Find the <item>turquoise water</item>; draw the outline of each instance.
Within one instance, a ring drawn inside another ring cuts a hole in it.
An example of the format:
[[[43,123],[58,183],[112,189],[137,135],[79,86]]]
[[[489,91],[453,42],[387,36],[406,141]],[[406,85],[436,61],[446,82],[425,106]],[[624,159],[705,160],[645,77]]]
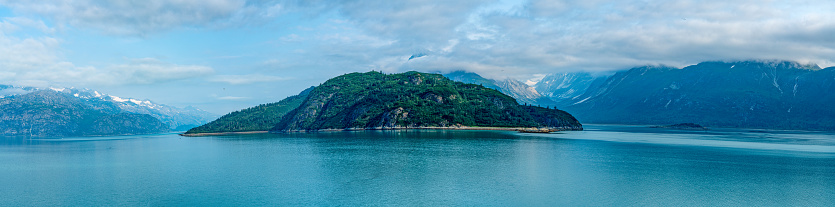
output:
[[[302,134],[271,134],[207,137],[182,137],[172,134],[163,135],[56,139],[0,139],[0,206],[244,206],[258,205],[281,206],[655,206],[835,206],[835,135],[827,133],[784,131],[757,131],[726,129],[706,131],[682,131],[630,126],[589,126],[586,131],[549,134],[525,134],[489,131],[393,131],[337,132]]]

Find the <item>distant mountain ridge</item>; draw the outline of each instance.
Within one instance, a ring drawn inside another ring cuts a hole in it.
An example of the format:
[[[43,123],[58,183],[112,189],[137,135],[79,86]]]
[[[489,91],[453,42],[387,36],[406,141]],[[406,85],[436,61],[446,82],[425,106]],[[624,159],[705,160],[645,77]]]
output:
[[[465,83],[474,84],[497,90],[514,98],[521,104],[544,106],[548,106],[555,105],[555,102],[539,93],[537,89],[522,82],[514,79],[494,80],[485,78],[475,73],[463,71],[455,71],[442,75],[452,80]]]
[[[193,127],[201,125],[210,121],[217,117],[217,115],[192,107],[180,108],[157,103],[146,99],[142,100],[130,98],[123,98],[101,93],[97,91],[88,89],[68,88],[50,88],[42,89],[31,87],[22,87],[7,85],[0,85],[0,98],[30,93],[43,90],[50,90],[70,95],[81,100],[89,102],[109,102],[116,105],[121,110],[126,113],[147,114],[152,116],[167,124],[170,129],[177,131],[184,131]]]
[[[141,134],[161,133],[169,131],[168,126],[152,116],[145,114],[128,113],[120,110],[118,105],[107,102],[88,102],[68,94],[50,90],[40,90],[29,93],[7,97],[0,99],[0,136],[54,137],[81,136],[95,136]]]
[[[805,65],[789,61],[741,61],[731,62],[711,61],[680,68],[665,66],[650,66],[638,67],[616,73],[603,81],[597,80],[590,84],[582,95],[556,100],[559,106],[570,112],[584,122],[593,123],[638,124],[666,124],[692,122],[713,127],[728,127],[786,129],[835,130],[835,110],[831,106],[835,98],[831,93],[835,88],[835,68],[822,69],[815,65]]]
[[[830,117],[835,117],[835,109],[829,106],[835,99],[830,92],[835,90],[833,86],[835,67],[823,69],[815,65],[806,65],[791,61],[773,60],[749,60],[745,61],[708,61],[682,68],[660,65],[643,66],[615,72],[573,72],[548,74],[529,88],[514,84],[500,84],[504,81],[486,79],[472,72],[459,71],[443,74],[451,79],[481,85],[499,90],[526,104],[557,107],[567,111],[585,123],[637,124],[663,125],[693,122],[713,127],[727,127],[822,130],[835,130],[835,124]]]
[[[560,73],[548,74],[534,85],[535,90],[541,93],[541,95],[550,99],[556,102],[562,100],[575,98],[583,95],[590,86],[596,82],[604,81],[613,74],[602,72],[595,73],[583,72],[570,72],[568,73]],[[554,103],[554,105],[559,105],[558,103]]]
[[[0,135],[7,136],[55,137],[78,136],[98,136],[159,133],[174,130],[183,130],[206,123],[215,116],[207,112],[192,107],[178,108],[156,103],[149,100],[141,100],[119,97],[100,93],[94,90],[70,88],[52,88],[42,89],[31,87],[22,87],[0,84]]]

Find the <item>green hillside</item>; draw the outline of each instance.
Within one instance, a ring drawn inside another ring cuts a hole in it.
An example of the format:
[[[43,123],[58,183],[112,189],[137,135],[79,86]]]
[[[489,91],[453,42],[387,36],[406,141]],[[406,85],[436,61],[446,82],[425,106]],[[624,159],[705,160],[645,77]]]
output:
[[[274,127],[280,120],[282,116],[299,106],[307,97],[308,93],[314,88],[310,87],[297,95],[286,98],[278,102],[260,105],[253,107],[230,113],[204,125],[187,130],[186,134],[203,133],[238,132],[251,131],[266,131]]]
[[[583,127],[569,114],[560,110],[518,105],[516,100],[496,90],[473,84],[467,84],[450,80],[442,75],[413,72],[387,75],[377,72],[353,73],[332,78],[311,91],[307,98],[299,107],[285,115],[271,131],[307,131],[325,129],[345,129],[352,128],[381,129],[403,127],[437,127],[460,126],[500,127],[551,127],[569,130],[579,130]]]

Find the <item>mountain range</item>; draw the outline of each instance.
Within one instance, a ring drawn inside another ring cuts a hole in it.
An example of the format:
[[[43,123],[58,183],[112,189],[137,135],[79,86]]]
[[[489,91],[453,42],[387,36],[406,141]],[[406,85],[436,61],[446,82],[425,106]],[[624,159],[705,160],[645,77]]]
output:
[[[211,120],[214,115],[192,107],[178,108],[143,100],[113,96],[87,89],[65,88],[50,88],[46,89],[0,85],[0,136],[86,136],[155,133],[192,128],[188,133],[234,132],[243,131],[305,131],[325,129],[377,129],[409,127],[489,126],[516,127],[553,127],[567,129],[582,129],[578,121],[586,123],[666,125],[680,123],[697,123],[704,126],[780,129],[835,130],[835,110],[830,105],[835,102],[835,67],[826,68],[789,61],[769,60],[711,61],[680,68],[661,65],[644,66],[606,73],[573,72],[548,74],[537,82],[529,85],[513,79],[491,80],[470,72],[458,71],[441,75],[415,72],[398,74],[366,73],[352,73],[337,77],[276,103],[264,104],[228,114],[208,124],[193,128]]]
[[[582,72],[549,74],[535,84],[522,89],[527,94],[531,87],[537,93],[552,102],[535,101],[531,104],[557,107],[572,114],[584,123],[633,124],[653,124],[698,123],[705,126],[780,129],[835,130],[835,110],[831,105],[835,99],[831,92],[835,90],[835,67],[822,69],[816,65],[806,65],[790,61],[768,60],[751,60],[747,61],[716,61],[704,62],[682,68],[661,65],[637,67],[611,73],[594,73]],[[498,82],[492,80],[475,77],[471,73],[467,82]],[[518,87],[506,87],[496,84],[503,91],[519,90]],[[516,92],[506,92],[511,96],[518,97]],[[451,76],[460,77],[460,72]]]
[[[556,102],[544,96],[533,87],[526,84],[518,80],[513,79],[495,80],[485,78],[475,73],[463,71],[456,71],[444,74],[442,75],[454,81],[457,81],[465,83],[474,84],[497,90],[514,98],[521,104],[547,106],[556,105]]]
[[[100,93],[94,90],[70,88],[55,88],[41,89],[30,87],[19,87],[7,85],[0,85],[0,128],[4,136],[64,137],[69,136],[89,136],[156,133],[174,130],[182,130],[201,125],[216,117],[210,113],[192,107],[178,108],[156,103],[149,100],[140,100],[129,98],[124,98]]]

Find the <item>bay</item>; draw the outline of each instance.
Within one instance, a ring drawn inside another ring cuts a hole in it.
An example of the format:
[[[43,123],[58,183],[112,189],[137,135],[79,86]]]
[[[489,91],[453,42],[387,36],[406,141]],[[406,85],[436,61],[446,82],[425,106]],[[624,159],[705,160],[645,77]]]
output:
[[[267,134],[202,137],[181,137],[175,134],[132,136],[50,139],[0,138],[0,206],[223,206],[260,205],[285,206],[657,206],[835,206],[835,135],[822,132],[717,129],[706,131],[689,131],[651,128],[639,126],[587,125],[584,131],[543,134],[524,134],[500,131],[460,131],[418,130]]]

